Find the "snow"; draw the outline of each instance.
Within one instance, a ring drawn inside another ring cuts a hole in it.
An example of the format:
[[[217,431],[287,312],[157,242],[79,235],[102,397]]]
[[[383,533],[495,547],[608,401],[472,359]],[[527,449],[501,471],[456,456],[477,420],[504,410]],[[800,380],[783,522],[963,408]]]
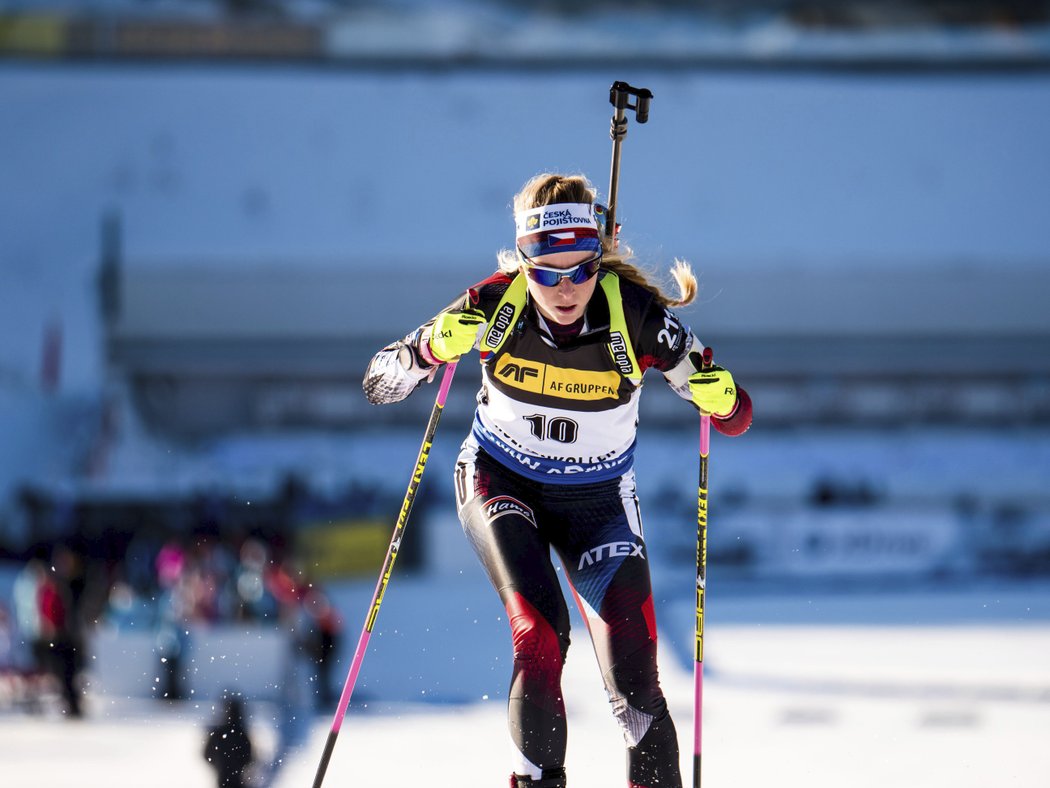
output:
[[[929,788],[1042,787],[1050,760],[1043,743],[1050,721],[1050,589],[1045,585],[1004,584],[956,589],[840,594],[784,589],[771,594],[724,594],[714,580],[709,588],[704,695],[704,777],[708,784],[875,788],[890,784]],[[477,572],[458,576],[395,576],[380,614],[355,697],[339,735],[325,785],[397,786],[433,781],[471,788],[504,784],[510,752],[503,717],[510,645],[494,594]],[[211,778],[200,755],[204,725],[214,716],[210,699],[176,705],[93,694],[83,721],[0,713],[6,785],[51,788],[97,783],[115,787],[207,785]],[[564,681],[570,724],[568,770],[573,788],[600,788],[623,783],[622,740],[609,712],[582,625],[577,618]],[[686,783],[691,769],[692,664],[688,649],[693,617],[687,593],[677,603],[660,605],[662,683],[677,723]],[[314,719],[308,740],[278,775],[276,786],[310,785],[332,719],[323,713]],[[275,745],[274,706],[257,700],[249,703],[255,745],[264,754]],[[344,587],[347,617],[364,613],[371,582]],[[347,668],[357,632],[349,625],[341,668]]]
[[[469,226],[453,249],[427,242],[428,261],[459,277],[505,242],[509,197],[525,178],[542,168],[584,169],[600,184],[608,167],[604,72],[387,73],[7,64],[0,65],[3,244],[0,248],[0,496],[25,477],[62,487],[81,440],[78,415],[98,401],[103,381],[103,350],[94,294],[100,217],[114,208],[123,216],[129,262],[143,267],[183,261],[250,268],[264,261],[405,267],[416,263],[421,239],[449,238],[449,227]],[[888,266],[1044,266],[1049,246],[1042,209],[1050,200],[1049,118],[1046,74],[935,77],[629,72],[621,76],[657,94],[649,127],[632,126],[624,158],[623,215],[646,256],[688,256],[710,269],[884,272]],[[979,566],[957,566],[956,585],[934,586],[923,576],[867,578],[862,588],[781,575],[748,580],[713,561],[709,577],[704,775],[712,785],[1042,787],[1050,768],[1045,739],[1050,726],[1050,590],[1044,581],[991,581]],[[447,514],[411,526],[409,537],[425,539],[436,574],[395,573],[326,784],[384,786],[446,781],[464,786],[504,784],[508,759],[502,712],[510,660],[502,611],[447,511],[451,459],[463,433],[442,425],[424,480]],[[952,503],[972,493],[986,506],[1014,502],[1045,508],[1050,446],[1046,429],[1012,430],[767,431],[758,428],[741,441],[716,440],[712,457],[712,540],[783,525],[777,516],[742,521],[731,500],[801,507],[819,477],[871,482],[896,516],[905,507],[960,523]],[[200,752],[213,698],[171,706],[96,684],[81,722],[0,710],[4,785],[46,788],[79,784],[182,786],[210,783]],[[308,469],[318,489],[337,489],[348,477],[404,490],[420,432],[240,436],[216,441],[194,455],[151,441],[131,423],[103,488],[115,493],[156,492],[160,483],[185,490],[215,479],[240,492],[268,491],[287,469]],[[673,508],[692,509],[695,437],[642,433],[638,480],[652,547],[665,690],[677,720],[686,775],[691,754],[692,521]],[[573,788],[623,784],[620,742],[578,620],[566,679]],[[54,316],[61,316],[66,343],[62,389],[50,396],[36,389],[40,342]],[[374,580],[334,588],[347,629],[338,674],[346,669]],[[305,785],[311,778],[331,721],[322,714],[279,779],[282,786]],[[259,747],[273,749],[277,711],[267,699],[250,700]],[[553,109],[536,98],[547,95],[571,97]],[[455,223],[433,205],[457,210]]]
[[[704,773],[707,784],[882,788],[887,782],[924,788],[983,788],[988,785],[1042,788],[1050,761],[1043,743],[1050,719],[1050,584],[1045,580],[995,580],[978,572],[942,584],[917,576],[875,578],[843,585],[809,578],[742,579],[714,559],[709,568],[705,628]],[[505,615],[444,501],[459,432],[449,429],[438,436],[424,481],[439,498],[437,514],[412,520],[405,538],[423,540],[429,568],[417,574],[395,567],[325,783],[394,786],[446,781],[468,788],[503,784],[510,760],[504,713],[511,658]],[[12,785],[57,788],[84,781],[115,786],[168,786],[207,785],[213,779],[200,755],[204,726],[212,720],[219,675],[206,669],[203,697],[176,705],[150,700],[145,691],[109,691],[101,676],[130,664],[150,666],[151,650],[138,653],[138,662],[121,661],[119,651],[142,643],[127,637],[96,652],[85,720],[72,721],[0,710],[5,777]],[[990,453],[1016,491],[1036,491],[1018,471],[1045,463],[1046,436],[1029,434],[1009,445],[983,434],[923,431],[913,435],[758,435],[751,444],[716,437],[712,457],[713,485],[743,484],[767,477],[777,494],[798,496],[817,469],[836,470],[848,478],[885,471],[882,452],[900,449],[889,486],[921,476],[943,485],[926,491],[935,501],[982,470],[982,452]],[[646,434],[639,469],[660,631],[662,682],[678,727],[684,775],[691,769],[693,583],[691,529],[656,505],[665,479],[693,461],[693,441]],[[568,767],[574,788],[602,788],[623,783],[622,739],[610,714],[582,623],[574,610],[573,637],[565,679],[570,729]],[[346,626],[335,679],[345,676],[374,587],[374,577],[329,588]],[[378,462],[362,463],[358,449],[320,436],[297,444],[292,455],[306,466],[319,462],[350,469],[366,481],[385,482]],[[332,721],[329,713],[313,716],[307,739],[277,775],[276,788],[310,784]],[[247,438],[216,447],[214,473],[258,479],[262,458]],[[406,433],[358,436],[407,477],[420,436]],[[264,756],[276,747],[279,710],[271,696],[249,697],[252,735]],[[712,505],[712,535],[731,525],[727,506]],[[272,648],[258,658],[259,671],[268,676],[275,670]],[[799,461],[785,468],[783,457],[794,446]],[[229,665],[222,664],[222,684],[230,682]],[[223,637],[205,643],[222,651]]]

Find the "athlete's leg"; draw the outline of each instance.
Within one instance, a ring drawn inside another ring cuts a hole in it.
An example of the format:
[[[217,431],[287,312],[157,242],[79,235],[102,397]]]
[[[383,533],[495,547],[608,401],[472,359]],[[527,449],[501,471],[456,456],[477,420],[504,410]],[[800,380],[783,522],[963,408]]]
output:
[[[561,688],[562,670],[569,641],[569,615],[550,556],[550,544],[539,531],[528,484],[521,484],[516,477],[482,454],[475,457],[461,455],[456,471],[456,486],[460,517],[465,531],[507,611],[513,643],[513,670],[508,703],[509,728],[520,759],[514,766],[514,773],[537,780],[558,774],[564,765],[566,742],[566,720]]]
[[[548,512],[560,511],[560,518],[569,526],[567,540],[557,540],[556,547],[561,554],[578,603],[586,619],[613,712],[622,729],[628,748],[628,774],[630,785],[642,788],[681,788],[677,737],[659,682],[657,664],[657,637],[648,560],[631,473],[618,482],[591,490],[581,491],[554,506],[548,498]]]

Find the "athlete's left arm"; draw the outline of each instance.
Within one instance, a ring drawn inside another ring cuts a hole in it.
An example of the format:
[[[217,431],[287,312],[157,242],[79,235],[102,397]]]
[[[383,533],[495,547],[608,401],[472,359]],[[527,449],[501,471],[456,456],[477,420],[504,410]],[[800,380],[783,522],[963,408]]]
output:
[[[638,340],[638,359],[643,371],[650,367],[660,370],[672,389],[682,398],[692,402],[689,379],[697,370],[691,359],[701,357],[705,348],[701,342],[674,312],[653,302],[646,311]],[[742,434],[750,427],[752,419],[752,404],[748,393],[736,384],[736,403],[726,416],[713,415],[711,421],[717,431],[732,436]]]

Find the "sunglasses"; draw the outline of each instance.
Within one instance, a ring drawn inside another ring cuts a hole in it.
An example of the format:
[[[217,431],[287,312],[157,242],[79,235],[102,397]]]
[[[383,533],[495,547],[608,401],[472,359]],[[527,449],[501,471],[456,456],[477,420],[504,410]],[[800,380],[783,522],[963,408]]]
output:
[[[558,285],[562,278],[567,278],[575,285],[579,285],[594,277],[601,267],[602,257],[601,253],[590,259],[569,268],[556,268],[539,265],[533,262],[519,250],[519,254],[526,264],[525,271],[529,278],[540,285],[546,287],[554,287]]]

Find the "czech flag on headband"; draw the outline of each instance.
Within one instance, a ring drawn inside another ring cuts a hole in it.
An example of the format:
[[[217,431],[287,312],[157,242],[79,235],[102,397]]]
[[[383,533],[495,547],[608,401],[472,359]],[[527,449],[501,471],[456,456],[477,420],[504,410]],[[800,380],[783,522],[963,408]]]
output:
[[[549,248],[566,247],[573,247],[576,243],[576,233],[573,231],[567,231],[563,232],[550,232],[547,236],[547,244]]]
[[[525,256],[530,258],[558,252],[575,251],[587,251],[596,253],[601,251],[601,241],[597,230],[590,228],[576,228],[569,230],[550,231],[537,233],[520,238],[518,244],[520,250]]]

